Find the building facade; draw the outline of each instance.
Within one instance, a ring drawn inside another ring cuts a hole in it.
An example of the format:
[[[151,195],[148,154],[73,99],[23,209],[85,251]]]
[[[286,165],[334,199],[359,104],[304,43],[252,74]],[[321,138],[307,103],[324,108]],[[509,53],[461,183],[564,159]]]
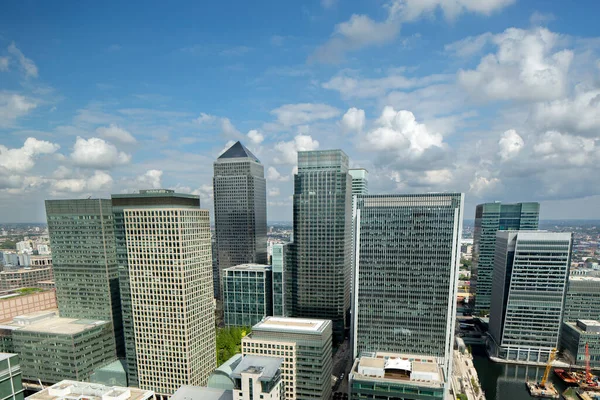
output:
[[[234,380],[233,398],[237,400],[252,400],[256,399],[267,400],[279,400],[283,398],[283,387],[281,373],[282,358],[247,355],[241,361],[233,371],[230,377]]]
[[[361,168],[358,169],[350,169],[348,171],[352,178],[352,195],[368,195],[368,170]]]
[[[224,269],[234,266],[248,263],[267,264],[266,184],[263,164],[244,146],[238,141],[220,156],[214,164],[214,176],[213,180],[217,257],[220,275]],[[223,284],[221,275],[221,289]]]
[[[151,390],[162,396],[172,395],[181,385],[205,385],[216,364],[210,224],[208,211],[193,207],[156,207],[124,208],[123,216],[125,225],[128,269],[128,289],[131,300],[131,309],[136,355],[138,387]]]
[[[563,320],[566,322],[574,322],[580,319],[587,320],[600,320],[600,277],[584,276],[576,276],[570,275],[568,283],[567,294],[565,302],[565,311]]]
[[[473,264],[471,280],[471,290],[475,292],[475,312],[482,314],[488,314],[491,307],[492,285],[496,237],[496,232],[500,230],[537,230],[539,223],[539,203],[527,203],[505,204],[497,202],[480,204],[476,208],[474,228]]]
[[[298,151],[298,172],[294,178],[293,217],[294,259],[291,266],[293,284],[291,290],[293,316],[304,318],[323,318],[333,321],[334,340],[341,342],[344,338],[349,316],[352,257],[352,179],[348,171],[348,157],[342,150],[327,150],[323,151]]]
[[[356,216],[356,259],[354,311],[354,356],[358,357],[361,353],[383,351],[437,357],[444,366],[444,373],[450,375],[455,321],[458,268],[464,197],[460,192],[418,195],[370,195],[357,197]]]
[[[596,320],[578,320],[575,322],[564,322],[562,326],[562,330],[560,338],[560,349],[564,357],[570,364],[574,364],[582,366],[586,366],[586,344],[588,348],[590,368],[600,368],[600,322]]]
[[[24,400],[24,391],[22,383],[19,355],[18,354],[4,353],[0,353],[0,400]]]
[[[572,234],[535,231],[498,231],[497,236],[491,311],[490,315],[491,353],[502,359],[529,362],[546,362],[552,349],[557,348],[563,315],[565,298],[571,258]]]
[[[272,287],[273,299],[273,316],[289,316],[289,311],[286,306],[286,296],[289,296],[289,293],[291,285],[291,276],[289,259],[290,255],[290,244],[273,244],[272,265],[272,275],[273,283]]]
[[[39,268],[6,269],[0,272],[0,291],[5,291],[20,288],[27,288],[36,287],[40,281],[53,280],[53,274],[52,267],[43,267]]]
[[[268,317],[254,326],[251,334],[242,339],[242,354],[247,355],[259,355],[284,358],[281,369],[284,393],[284,398],[289,400],[324,399],[329,399],[331,395],[332,351],[332,326],[331,321],[294,318],[274,317]]]
[[[110,199],[82,199],[80,200],[46,200],[45,205],[52,252],[54,277],[60,316],[69,318],[98,319],[111,322],[114,332],[116,349],[119,356],[124,356],[124,348],[118,271],[115,248],[114,223]]]
[[[49,290],[45,290],[28,294],[15,293],[15,296],[0,298],[0,323],[10,322],[14,317],[35,312],[50,310],[54,310],[57,308],[56,293],[54,289]]]
[[[223,270],[223,282],[224,294],[223,299],[224,320],[226,326],[252,326],[262,320],[265,316],[269,316],[273,314],[272,275],[271,266],[267,265],[251,264],[244,264],[238,266],[227,268]]]

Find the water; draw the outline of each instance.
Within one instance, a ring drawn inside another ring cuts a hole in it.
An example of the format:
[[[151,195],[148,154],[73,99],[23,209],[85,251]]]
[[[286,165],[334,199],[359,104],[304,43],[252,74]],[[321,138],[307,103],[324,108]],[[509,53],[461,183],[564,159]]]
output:
[[[530,396],[524,383],[528,380],[533,381],[540,381],[543,376],[545,368],[543,367],[528,366],[494,363],[488,359],[485,350],[484,346],[473,346],[472,350],[474,359],[473,362],[478,374],[482,388],[485,393],[487,400],[531,400],[536,398]],[[561,394],[568,387],[551,371],[549,379]]]

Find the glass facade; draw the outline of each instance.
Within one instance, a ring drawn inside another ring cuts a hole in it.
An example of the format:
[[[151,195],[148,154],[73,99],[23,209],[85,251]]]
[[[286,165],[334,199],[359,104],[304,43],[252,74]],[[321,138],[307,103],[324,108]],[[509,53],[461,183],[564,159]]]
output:
[[[0,400],[24,400],[24,391],[22,383],[19,355],[6,353],[0,353]]]
[[[457,288],[458,259],[462,225],[463,195],[458,193],[410,195],[370,195],[357,197],[356,226],[356,268],[354,310],[354,357],[366,351],[371,352],[381,351],[422,355],[444,358],[447,374],[450,367],[454,333],[455,303]]]
[[[290,244],[273,244],[272,263],[272,270],[273,284],[272,288],[273,296],[273,316],[289,316],[289,311],[286,306],[286,297],[289,291],[289,286],[287,280],[290,274],[289,267],[289,255]]]
[[[214,164],[214,176],[213,181],[217,256],[222,290],[223,281],[222,272],[225,268],[248,263],[267,264],[266,187],[266,181],[264,177],[264,167],[256,157],[239,142],[237,142],[221,155]]]
[[[46,200],[45,205],[52,252],[54,276],[59,312],[62,317],[96,319],[111,321],[117,353],[121,358],[125,354],[124,345],[118,273],[115,246],[114,221],[110,199],[82,199],[80,200]]]
[[[223,279],[224,285],[224,320],[226,326],[246,326],[250,327],[259,322],[266,316],[270,316],[273,312],[272,277],[271,266],[265,265],[247,264],[229,268],[223,270],[224,275]]]
[[[352,195],[368,195],[368,171],[364,169],[349,169],[349,173],[352,178]]]
[[[473,263],[473,268],[471,280],[471,289],[475,294],[475,312],[483,314],[489,313],[491,306],[492,284],[496,236],[497,230],[537,230],[539,222],[539,203],[531,202],[527,203],[505,204],[497,202],[481,204],[476,207],[474,230]]]
[[[342,150],[298,152],[298,171],[294,179],[293,222],[293,249],[294,259],[291,266],[291,315],[299,317],[331,319],[333,323],[334,339],[339,342],[343,341],[350,304],[350,291],[352,259],[352,181],[348,171],[348,157]]]
[[[493,341],[493,352],[499,357],[509,360],[546,362],[552,349],[557,347],[563,314],[565,297],[571,257],[572,233],[531,232],[506,232],[499,231],[497,235],[490,324],[490,330]]]
[[[591,368],[600,368],[600,330],[599,332],[600,324],[598,321],[586,320],[583,324],[575,322],[563,322],[560,340],[560,348],[565,359],[571,364],[582,366],[586,366],[585,354],[586,356],[586,343],[588,346],[588,350],[590,357],[590,364]],[[586,322],[597,325],[591,329],[586,327]]]
[[[574,322],[579,319],[588,319],[600,321],[600,277],[574,276],[570,276],[568,283],[567,294],[565,304],[565,311],[563,320],[566,322]]]

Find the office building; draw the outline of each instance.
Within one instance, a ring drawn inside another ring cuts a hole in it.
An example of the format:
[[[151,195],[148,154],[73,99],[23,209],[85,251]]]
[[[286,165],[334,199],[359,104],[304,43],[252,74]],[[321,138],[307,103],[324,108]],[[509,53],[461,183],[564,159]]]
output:
[[[21,371],[19,361],[19,354],[4,353],[0,353],[0,400],[24,400],[24,391],[22,383]]]
[[[274,317],[267,317],[253,327],[252,333],[242,339],[242,354],[247,355],[258,355],[284,358],[281,370],[284,390],[284,398],[289,400],[294,399],[300,400],[313,399],[329,399],[331,395],[332,351],[332,321],[294,318]]]
[[[272,287],[273,297],[273,316],[289,316],[290,314],[287,306],[289,301],[285,301],[289,294],[291,286],[290,256],[290,243],[285,244],[273,244],[272,265],[272,277],[273,283]]]
[[[0,291],[7,291],[12,289],[37,287],[39,282],[53,279],[53,274],[52,267],[43,267],[39,268],[30,268],[6,269],[0,272]]]
[[[473,263],[471,281],[471,289],[475,294],[475,312],[485,315],[489,313],[491,306],[492,284],[496,237],[496,231],[501,230],[537,230],[539,222],[539,203],[527,203],[505,204],[497,202],[480,204],[476,208],[474,230]]]
[[[267,265],[251,264],[244,264],[238,266],[227,268],[223,270],[223,282],[224,294],[223,298],[224,320],[226,326],[246,326],[250,327],[259,322],[266,316],[271,316],[273,311],[272,280],[272,275],[271,266]]]
[[[554,233],[538,231],[498,231],[497,234],[492,297],[492,306],[490,315],[491,351],[497,357],[512,361],[535,362],[546,362],[552,349],[557,348],[563,313],[571,257],[572,233]]]
[[[221,289],[223,284],[222,270],[234,266],[248,263],[267,264],[266,190],[266,181],[264,177],[264,167],[256,157],[244,146],[238,141],[220,156],[214,164],[214,176],[213,180],[217,257],[221,278]]]
[[[368,170],[361,168],[358,169],[349,169],[348,171],[352,178],[352,195],[368,195]]]
[[[237,353],[218,367],[213,372],[210,376],[208,380],[207,387],[215,389],[233,390],[235,385],[231,375],[233,371],[241,361],[243,357],[241,353]]]
[[[321,318],[331,320],[333,324],[334,340],[341,342],[345,336],[345,330],[348,326],[352,257],[352,179],[348,172],[348,157],[342,150],[327,150],[323,151],[298,151],[298,172],[294,178],[293,215],[294,259],[291,266],[292,274],[292,316],[304,318]]]
[[[88,380],[95,370],[115,361],[114,342],[112,325],[109,321],[66,318],[58,317],[54,311],[44,311],[16,317],[11,324],[5,324],[4,328],[9,328],[13,352],[20,354],[22,374],[23,379],[36,382],[40,381],[44,384],[53,384],[65,379]]]
[[[33,268],[50,267],[52,266],[52,259],[51,254],[50,256],[49,253],[45,255],[35,255],[31,256],[30,260],[31,262],[30,266]],[[42,248],[41,244],[38,248]],[[43,246],[46,247],[47,249],[47,246]]]
[[[575,322],[564,322],[562,326],[562,330],[560,338],[560,349],[564,358],[568,363],[582,366],[586,366],[586,344],[590,359],[590,368],[600,368],[600,322],[596,320],[578,320]]]
[[[356,214],[356,268],[354,308],[354,358],[362,353],[383,351],[437,357],[444,366],[445,375],[450,376],[454,338],[458,266],[463,211],[464,195],[459,193],[437,193],[418,195],[369,195],[357,197]]]
[[[97,319],[111,322],[114,333],[117,355],[124,356],[124,350],[118,270],[116,260],[114,229],[114,223],[110,199],[81,199],[79,200],[46,200],[45,205],[53,259],[53,270],[60,315],[65,318],[86,319]]]
[[[574,322],[580,319],[587,320],[587,319],[596,320],[600,320],[600,277],[586,276],[576,276],[570,275],[568,282],[567,293],[565,303],[565,311],[563,320],[566,322]]]
[[[196,208],[200,206],[199,196],[176,193],[172,190],[154,189],[152,190],[141,190],[137,193],[127,194],[115,194],[111,195],[112,210],[114,218],[115,232],[116,254],[120,285],[123,321],[124,340],[129,382],[129,386],[138,386],[138,374],[133,310],[129,274],[128,252],[124,210],[132,208],[140,209],[145,208],[151,209],[156,207],[165,208],[187,207]],[[155,222],[165,222],[164,216]]]
[[[14,291],[0,297],[0,323],[4,323],[12,321],[15,317],[36,312],[50,310],[56,310],[57,306],[56,293],[54,289],[46,290],[41,289],[33,291],[28,290],[18,291]]]
[[[27,400],[64,400],[68,399],[95,400],[150,400],[155,398],[153,391],[139,389],[130,387],[108,386],[96,383],[82,382],[71,380],[63,380],[28,397]]]
[[[349,376],[350,400],[373,399],[396,399],[411,400],[436,399],[443,400],[445,383],[446,379],[442,368],[438,363],[438,359],[434,357],[426,357],[418,355],[412,355],[378,352],[376,353],[368,353],[355,360]]]
[[[170,190],[141,191],[138,195],[112,195],[116,214],[122,212],[125,236],[127,272],[124,296],[132,316],[132,336],[127,336],[127,342],[134,341],[133,346],[128,343],[128,349],[134,346],[137,384],[140,388],[153,391],[159,396],[170,396],[182,385],[204,385],[216,365],[210,224],[208,211],[199,209],[199,197],[175,194]]]

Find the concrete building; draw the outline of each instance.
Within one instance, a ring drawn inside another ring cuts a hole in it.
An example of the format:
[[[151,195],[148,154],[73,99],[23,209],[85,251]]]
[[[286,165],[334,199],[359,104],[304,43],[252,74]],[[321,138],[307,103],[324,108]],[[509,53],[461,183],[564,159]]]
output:
[[[587,344],[590,357],[590,366],[593,368],[600,368],[600,322],[596,320],[578,320],[575,322],[563,322],[560,340],[560,348],[565,359],[571,363],[582,366],[586,365],[585,357],[586,355],[586,344]]]
[[[244,264],[224,269],[223,272],[223,284],[224,292],[223,299],[224,321],[226,326],[252,326],[260,321],[266,316],[271,316],[273,312],[272,277],[271,265],[248,264]]]
[[[210,223],[208,210],[199,209],[199,197],[156,191],[141,191],[137,196],[112,196],[124,224],[127,264],[126,284],[123,289],[132,318],[132,336],[127,336],[128,345],[126,349],[134,348],[137,384],[140,388],[153,391],[159,396],[167,397],[175,392],[181,385],[205,385],[216,364]]]
[[[273,244],[272,265],[272,277],[273,283],[272,287],[273,299],[273,316],[289,316],[291,311],[287,308],[291,300],[290,295],[292,282],[291,277],[290,264],[290,244]]]
[[[266,188],[266,181],[264,177],[264,167],[256,157],[244,146],[238,141],[220,156],[214,164],[214,175],[213,182],[216,236],[221,287],[223,286],[223,270],[230,267],[248,263],[267,264]]]
[[[215,389],[233,390],[235,385],[231,375],[233,371],[241,361],[243,357],[242,354],[239,353],[234,355],[228,360],[215,369],[208,379],[207,387]]]
[[[357,169],[349,169],[348,171],[352,178],[352,195],[368,195],[368,171],[362,167]]]
[[[251,334],[242,339],[242,354],[247,355],[258,355],[283,358],[283,363],[281,368],[285,398],[289,400],[294,399],[300,400],[313,399],[329,399],[331,395],[332,351],[332,321],[294,318],[274,317],[268,317],[254,326]]]
[[[416,355],[399,354],[380,352],[375,353],[367,353],[361,357],[356,359],[349,376],[350,400],[373,399],[401,399],[405,400],[444,399],[444,390],[447,379],[444,374],[442,366],[438,364],[438,359],[434,357],[427,357]]]
[[[345,336],[345,329],[349,327],[350,292],[352,259],[352,179],[348,171],[349,158],[342,150],[325,150],[323,151],[298,151],[298,172],[294,177],[293,216],[293,250],[294,258],[291,266],[292,274],[292,316],[303,318],[320,318],[332,320],[335,341],[342,342]]]
[[[46,384],[53,384],[64,379],[87,380],[96,369],[115,361],[114,342],[112,325],[109,321],[62,318],[58,317],[55,312],[44,311],[14,318],[13,322],[2,327],[11,329],[12,350],[20,355],[23,379]]]
[[[0,353],[0,400],[24,400],[24,391],[22,383],[21,372],[19,361],[19,354],[4,353]]]
[[[496,231],[501,230],[537,230],[539,222],[539,203],[527,203],[505,204],[496,202],[480,204],[476,207],[476,211],[473,236],[474,236],[472,277],[471,278],[471,288],[475,293],[475,312],[483,314],[489,314],[491,307],[492,285],[496,237]]]
[[[419,195],[375,195],[357,196],[356,215],[356,264],[354,297],[354,358],[364,352],[384,351],[435,357],[443,365],[445,375],[450,377],[454,339],[457,287],[464,195],[459,193],[436,193]]]
[[[10,269],[6,269],[0,273],[0,291],[7,291],[12,289],[36,287],[40,281],[53,280],[53,272],[52,267],[42,267],[40,268],[30,268]]]
[[[23,294],[17,291],[0,297],[0,323],[4,323],[12,321],[15,317],[40,311],[55,310],[57,309],[56,293],[54,289],[27,294]]]
[[[117,355],[122,356],[124,351],[118,270],[116,261],[114,223],[110,199],[80,199],[78,200],[45,200],[46,213],[53,258],[53,270],[60,316],[67,318],[103,320],[111,322],[115,340],[113,345],[117,350]]]
[[[52,256],[48,254],[46,255],[32,255],[31,258],[31,267],[34,268],[51,267],[52,265]]]
[[[506,360],[525,362],[546,362],[552,349],[557,347],[564,309],[564,303],[571,259],[572,233],[556,233],[537,231],[498,231],[497,235],[492,298],[492,306],[490,316],[491,354]]]
[[[600,277],[586,276],[576,276],[570,275],[569,278],[566,298],[565,303],[565,311],[563,320],[567,322],[574,322],[580,319],[585,319],[600,320]]]
[[[3,265],[6,266],[17,266],[18,264],[18,255],[16,252],[12,251],[3,251],[2,253]]]
[[[29,400],[64,400],[69,399],[102,400],[149,400],[155,398],[153,391],[139,389],[130,387],[108,386],[94,383],[82,382],[71,380],[63,380],[26,398]]]

